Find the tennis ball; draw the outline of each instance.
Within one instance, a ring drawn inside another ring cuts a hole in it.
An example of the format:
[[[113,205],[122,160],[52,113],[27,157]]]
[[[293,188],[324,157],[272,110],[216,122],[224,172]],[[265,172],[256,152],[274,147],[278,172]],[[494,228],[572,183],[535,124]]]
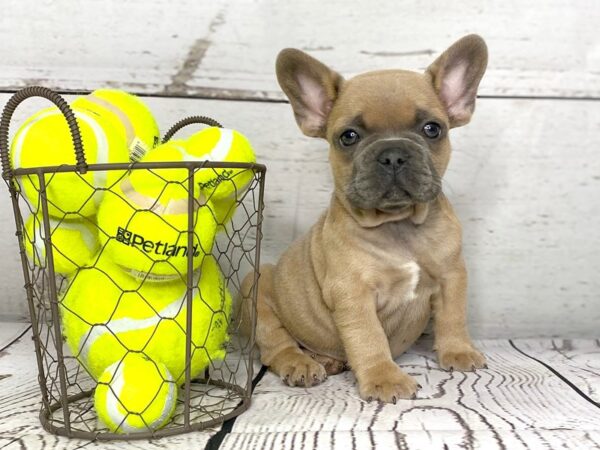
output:
[[[123,359],[112,364],[105,370],[99,378],[94,395],[94,405],[99,418],[112,432],[127,433],[157,430],[166,424],[172,416],[176,405],[177,395],[177,388],[171,375],[164,364],[154,362],[142,354],[128,353]]]
[[[72,139],[66,119],[55,106],[39,112],[26,121],[17,132],[12,143],[11,152],[12,164],[14,168],[25,168],[49,166],[59,166],[65,164],[75,165],[76,161]],[[46,189],[49,214],[58,217],[63,217],[65,213],[78,213],[84,216],[93,216],[102,197],[102,191],[97,192],[95,188],[104,188],[122,175],[121,171],[89,171],[83,175],[75,172],[51,173],[45,174]],[[76,109],[74,111],[79,126],[87,164],[129,162],[129,156],[124,140],[111,126],[86,112]],[[19,184],[33,208],[39,210],[39,180],[37,175],[27,175],[18,178]]]
[[[144,278],[149,273],[157,281],[181,278],[188,272],[188,182],[189,174],[187,169],[170,169],[137,169],[107,192],[98,213],[98,224],[101,230],[100,235],[101,243],[105,246],[103,251],[117,263],[132,274]],[[193,186],[194,207],[193,228],[193,267],[197,269],[204,255],[210,253],[213,245],[217,226],[210,203],[205,200],[197,186]],[[185,150],[178,141],[170,141],[149,152],[141,162],[182,161],[187,158]]]
[[[189,153],[199,159],[213,161],[236,162],[254,163],[256,159],[253,149],[247,138],[236,130],[214,127],[204,129],[188,138],[185,144]],[[250,169],[206,168],[198,171],[195,176],[195,180],[206,197],[212,200],[218,201],[228,200],[232,202],[241,196],[254,177],[254,171]]]
[[[129,352],[142,352],[154,361],[164,363],[178,385],[185,381],[187,304],[187,285],[181,280],[163,283],[156,283],[136,279],[124,272],[110,260],[100,256],[93,268],[78,270],[60,303],[63,332],[70,350],[95,380],[99,378],[103,371],[113,363],[120,360]],[[231,297],[217,262],[210,254],[204,258],[195,278],[192,301],[191,360],[191,378],[198,377],[211,362],[225,358],[224,344],[228,341],[227,327],[231,309]]]
[[[74,107],[89,111],[101,117],[113,127],[122,137],[126,142],[132,161],[138,161],[150,150],[158,145],[160,138],[158,125],[150,110],[144,102],[138,97],[121,90],[113,89],[99,89],[86,96],[77,98],[73,103]]]
[[[211,203],[213,207],[213,212],[215,216],[215,220],[218,225],[218,229],[224,228],[232,219],[236,211],[237,207],[237,202],[229,200],[219,200],[213,199]]]
[[[97,226],[85,219],[81,220],[73,220],[49,218],[50,234],[54,266],[54,272],[68,276],[79,268],[85,266],[91,262],[93,256],[97,253],[99,246]],[[36,265],[42,268],[46,268],[46,249],[44,239],[45,235],[43,223],[40,217],[32,214],[28,219],[25,225],[24,246],[29,259]]]

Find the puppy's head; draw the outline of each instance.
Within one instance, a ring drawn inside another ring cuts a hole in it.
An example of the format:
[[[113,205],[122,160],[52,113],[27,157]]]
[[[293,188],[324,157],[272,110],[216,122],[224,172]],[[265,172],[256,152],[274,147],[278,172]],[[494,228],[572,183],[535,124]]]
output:
[[[369,72],[347,80],[317,60],[299,50],[286,48],[279,55],[277,61],[277,76],[280,85],[290,100],[299,127],[308,136],[325,138],[330,143],[330,158],[337,192],[343,195],[354,208],[391,213],[413,204],[426,203],[437,197],[441,190],[441,179],[446,169],[451,152],[448,129],[467,124],[474,110],[477,89],[487,64],[487,50],[484,41],[478,35],[469,35],[459,40],[434,61],[424,73],[396,70]]]

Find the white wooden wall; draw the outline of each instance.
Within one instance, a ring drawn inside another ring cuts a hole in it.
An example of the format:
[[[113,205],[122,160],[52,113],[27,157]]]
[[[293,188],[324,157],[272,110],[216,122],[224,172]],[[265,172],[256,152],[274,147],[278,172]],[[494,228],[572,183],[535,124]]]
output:
[[[304,49],[348,76],[367,70],[397,67],[422,70],[439,52],[465,33],[476,32],[487,38],[490,60],[473,123],[452,133],[455,151],[444,186],[465,226],[465,251],[470,273],[470,316],[472,333],[479,337],[596,336],[600,323],[600,213],[600,31],[600,4],[597,0],[465,1],[459,3],[402,1],[332,1],[304,0],[291,3],[274,0],[199,2],[89,0],[84,3],[62,1],[3,0],[0,21],[0,91],[10,92],[28,84],[41,84],[64,91],[77,91],[112,85],[145,95],[164,130],[176,120],[190,114],[208,114],[249,135],[261,161],[268,165],[263,261],[274,261],[284,248],[311,225],[328,202],[331,183],[325,143],[302,137],[276,83],[273,67],[277,52],[288,45]],[[4,185],[0,190],[0,272],[1,276],[0,319],[25,318],[26,311],[9,198]],[[0,95],[0,103],[7,101],[9,93]]]

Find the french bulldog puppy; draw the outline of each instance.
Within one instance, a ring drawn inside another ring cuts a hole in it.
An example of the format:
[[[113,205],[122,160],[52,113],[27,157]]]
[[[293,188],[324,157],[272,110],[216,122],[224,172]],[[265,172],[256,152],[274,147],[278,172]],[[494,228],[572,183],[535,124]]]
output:
[[[335,182],[330,206],[311,229],[285,251],[276,265],[263,265],[258,286],[256,339],[263,363],[291,386],[312,386],[349,366],[356,376],[360,397],[395,403],[397,399],[414,397],[419,385],[394,362],[422,333],[432,317],[435,347],[441,368],[468,371],[484,367],[486,359],[473,345],[466,327],[467,274],[462,254],[461,226],[442,188],[442,180],[451,156],[449,129],[467,124],[474,110],[478,86],[487,66],[487,48],[481,36],[469,35],[454,43],[422,73],[400,70],[372,71],[347,80],[314,58],[296,49],[284,49],[278,56],[276,67],[279,84],[289,99],[298,125],[305,135],[325,139],[329,145],[329,158]],[[249,296],[253,277],[245,279],[243,290]]]

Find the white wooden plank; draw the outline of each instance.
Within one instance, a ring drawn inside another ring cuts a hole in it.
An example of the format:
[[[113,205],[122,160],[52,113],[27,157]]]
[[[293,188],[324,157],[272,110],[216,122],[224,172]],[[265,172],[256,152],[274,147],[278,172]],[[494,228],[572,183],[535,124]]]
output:
[[[151,440],[117,441],[88,441],[80,439],[73,439],[52,435],[42,430],[26,430],[28,433],[16,438],[4,438],[0,434],[0,444],[4,450],[72,450],[87,449],[120,450],[200,450],[205,448],[209,438],[208,433],[194,432],[182,435]],[[32,417],[31,420],[37,420],[37,417]]]
[[[470,272],[470,316],[472,333],[479,337],[528,337],[543,336],[596,337],[600,313],[600,282],[595,269],[600,262],[600,256],[595,249],[600,248],[600,215],[590,213],[594,200],[600,197],[600,160],[596,155],[600,142],[600,103],[579,101],[480,100],[472,124],[451,132],[455,150],[445,182],[445,191],[454,204],[465,229],[465,253]],[[303,137],[296,127],[289,105],[241,102],[147,98],[164,131],[175,121],[192,114],[208,114],[246,133],[254,144],[260,161],[268,165],[262,262],[274,262],[294,238],[307,231],[328,204],[332,187],[326,144],[319,140]],[[2,186],[0,225],[2,235],[10,237],[0,242],[0,252],[6,256],[0,263],[5,289],[0,307],[0,315],[27,315],[14,235],[14,226],[6,189]],[[17,111],[22,117],[31,111],[31,107]],[[5,102],[8,95],[0,95],[0,101]]]
[[[3,2],[0,39],[11,44],[0,50],[0,87],[7,89],[34,83],[65,89],[92,89],[108,85],[119,86],[136,92],[255,98],[283,98],[275,81],[273,66],[277,52],[286,45],[305,49],[347,75],[382,68],[398,67],[421,70],[441,51],[461,35],[477,31],[487,39],[490,49],[490,66],[480,92],[487,95],[600,96],[600,57],[597,25],[600,21],[600,4],[594,0],[537,0],[525,2],[464,1],[451,7],[443,4],[425,5],[387,0],[374,3],[366,0],[352,2],[304,0],[292,4],[273,0],[209,2],[155,0],[151,2],[88,1],[83,6],[64,0],[40,3],[34,0],[12,0]]]
[[[11,0],[4,3],[0,29],[0,40],[12,43],[1,51],[0,85],[5,87],[39,84],[75,89],[99,86],[126,86],[137,91],[160,92],[167,86],[178,81],[176,75],[187,77],[186,72],[196,68],[195,61],[201,57],[213,23],[218,23],[219,10],[224,6],[214,2],[204,2],[201,6],[192,0],[179,1],[157,0],[152,2],[134,1],[128,2],[93,0],[81,5],[67,1],[46,2]],[[189,65],[184,70],[184,61]]]
[[[557,370],[586,395],[600,405],[600,340],[564,339],[541,340],[535,339],[519,339],[514,342],[515,346],[532,357],[540,360]]]
[[[513,450],[547,448],[560,448],[578,450],[584,448],[595,449],[600,441],[600,432],[572,430],[543,430],[544,439],[540,439],[539,432],[528,430],[519,430],[519,436],[530,445],[515,440],[512,432],[504,430],[494,432],[481,430],[472,431],[438,430],[433,432],[426,429],[407,432],[391,431],[338,431],[330,433],[311,431],[293,432],[233,433],[227,436],[221,448],[225,450],[250,449],[279,450],[313,450],[323,449],[342,450],[372,448],[379,449],[422,450],[420,449],[436,450],[481,448],[487,450]]]
[[[226,19],[216,32],[198,73],[190,83],[190,87],[239,88],[254,91],[260,96],[264,92],[279,92],[273,72],[275,56],[282,47],[297,47],[308,51],[347,76],[370,70],[394,67],[421,70],[431,63],[433,58],[462,35],[473,32],[481,34],[489,43],[490,63],[479,93],[490,95],[517,95],[598,96],[600,81],[597,24],[600,20],[600,4],[593,0],[563,0],[501,3],[475,0],[464,1],[450,7],[441,4],[425,6],[414,3],[400,3],[390,0],[373,3],[365,0],[351,2],[308,0],[291,4],[269,0],[235,3],[227,12]]]
[[[0,349],[3,349],[14,341],[29,327],[29,323],[19,322],[0,322]]]

